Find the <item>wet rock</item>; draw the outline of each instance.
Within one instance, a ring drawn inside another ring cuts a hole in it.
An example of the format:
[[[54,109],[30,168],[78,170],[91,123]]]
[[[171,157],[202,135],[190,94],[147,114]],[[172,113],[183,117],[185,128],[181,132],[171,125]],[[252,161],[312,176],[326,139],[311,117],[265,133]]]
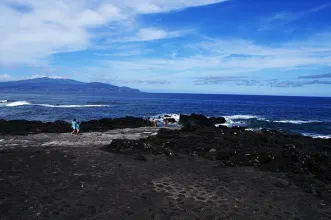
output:
[[[163,120],[166,121],[166,120],[170,123],[176,123],[177,121],[173,118],[167,118]]]
[[[207,118],[206,116],[197,114],[192,114],[190,115],[180,115],[180,119],[179,123],[183,125],[184,126],[199,126],[210,127],[214,127],[216,123],[217,124],[222,124],[226,122],[225,118],[222,117],[218,118],[213,117],[211,118]]]
[[[223,117],[211,117],[210,120],[212,120],[214,124],[222,124],[226,123],[226,119]]]

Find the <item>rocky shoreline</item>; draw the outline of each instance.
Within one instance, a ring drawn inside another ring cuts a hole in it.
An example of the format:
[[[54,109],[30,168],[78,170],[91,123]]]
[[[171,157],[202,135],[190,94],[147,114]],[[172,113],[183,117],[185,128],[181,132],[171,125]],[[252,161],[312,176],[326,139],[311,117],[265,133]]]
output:
[[[103,147],[105,151],[124,154],[163,154],[172,159],[179,158],[183,155],[189,155],[195,157],[201,157],[219,162],[218,168],[243,166],[244,167],[250,166],[255,167],[261,170],[275,172],[285,172],[294,181],[307,192],[320,197],[331,198],[330,190],[331,178],[331,157],[330,153],[331,141],[281,133],[273,131],[263,131],[256,133],[240,128],[231,128],[221,127],[217,128],[209,127],[185,127],[180,130],[173,130],[161,129],[156,136],[149,137],[145,139],[137,140],[116,139],[112,141],[110,145]]]
[[[67,133],[72,131],[71,124],[68,122],[59,120],[54,122],[29,121],[25,120],[11,120],[7,121],[2,119],[0,122],[0,134],[7,135],[24,135],[42,133]],[[106,118],[98,120],[93,120],[81,122],[81,128],[82,132],[93,132],[97,131],[99,132],[103,132],[114,129],[129,128],[137,128],[146,126],[150,126],[153,124],[149,121],[141,118],[131,117],[128,116],[124,118],[115,118],[117,119]]]
[[[5,134],[16,135],[24,135],[42,133],[67,133],[71,131],[71,124],[66,121],[58,120],[54,122],[28,121],[29,120],[8,120],[0,119],[0,134],[7,135]],[[123,118],[104,118],[99,120],[95,120],[85,121],[81,122],[81,128],[82,132],[103,132],[114,129],[135,128],[144,127],[153,125],[151,121],[145,119],[128,116]],[[212,127],[218,124],[223,124],[227,121],[222,117],[214,118],[216,117],[208,118],[202,115],[193,114],[191,115],[180,115],[180,119],[178,124],[184,126],[199,126]],[[170,123],[177,123],[176,119],[170,117],[170,116],[165,119]]]
[[[251,132],[241,128],[214,127],[225,122],[220,118],[207,118],[201,115],[181,117],[183,127],[167,128],[153,128],[149,121],[131,117],[119,119],[105,119],[82,123],[83,133],[78,137],[70,134],[70,124],[63,122],[48,123],[21,121],[0,121],[0,215],[7,219],[97,219],[327,219],[331,219],[331,157],[329,153],[331,146],[331,140],[318,139],[272,131]]]

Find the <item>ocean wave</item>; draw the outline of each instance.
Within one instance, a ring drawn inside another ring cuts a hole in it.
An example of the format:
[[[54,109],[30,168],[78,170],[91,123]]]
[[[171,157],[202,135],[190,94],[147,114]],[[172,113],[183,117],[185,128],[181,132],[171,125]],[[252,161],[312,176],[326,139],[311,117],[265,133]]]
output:
[[[251,115],[232,115],[230,116],[222,116],[226,119],[233,120],[248,119],[262,119],[262,120],[264,119],[257,116]]]
[[[258,120],[266,120],[262,118],[257,116],[251,115],[231,115],[229,116],[222,116],[225,118],[226,122],[227,123],[223,124],[224,126],[231,127],[244,127],[248,125],[248,121],[247,120],[255,119]]]
[[[247,128],[244,130],[248,131],[257,132],[257,131],[261,131],[263,129],[261,128]]]
[[[0,104],[3,103],[7,103],[8,100],[0,100]]]
[[[303,124],[318,123],[322,123],[326,121],[310,120],[274,120],[266,119],[262,117],[251,115],[232,115],[230,116],[224,116],[225,120],[226,118],[226,123],[225,125],[229,127],[238,126],[249,126],[249,123],[251,123],[251,120],[257,120],[263,122],[273,123],[290,124],[294,124],[298,125]]]
[[[110,107],[110,105],[59,105],[43,104],[32,104],[34,105],[43,107],[54,108],[81,108],[96,107]]]
[[[93,104],[83,105],[60,105],[42,104],[35,104],[25,101],[16,101],[12,102],[6,102],[0,103],[0,104],[4,104],[5,107],[15,107],[27,105],[32,106],[38,106],[50,108],[83,108],[100,107],[111,107],[111,105],[105,105],[97,104],[91,105]],[[3,101],[5,101],[4,99]]]
[[[315,139],[331,139],[331,135],[325,135],[317,134],[307,133],[303,133],[302,135],[311,137]]]
[[[281,120],[277,121],[272,121],[275,123],[279,123],[294,124],[302,124],[317,123],[321,123],[321,121],[307,120],[309,121],[297,120]]]
[[[151,115],[151,119],[155,119],[155,120],[160,122],[164,122],[165,119],[169,119],[171,118],[175,119],[177,123],[178,123],[180,119],[180,115],[178,114],[160,114],[152,116]]]
[[[5,104],[6,107],[14,107],[26,105],[31,105],[31,103],[26,101],[13,101],[15,102],[10,102]]]

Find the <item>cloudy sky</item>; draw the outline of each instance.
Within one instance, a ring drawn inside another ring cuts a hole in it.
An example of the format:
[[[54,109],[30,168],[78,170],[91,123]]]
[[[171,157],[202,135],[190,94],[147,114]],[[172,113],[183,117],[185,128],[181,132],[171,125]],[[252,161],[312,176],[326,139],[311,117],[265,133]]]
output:
[[[128,86],[150,92],[217,93],[331,96],[331,0],[290,0],[284,1],[270,0],[127,0],[0,0],[0,81],[14,80],[42,76],[71,78],[82,81],[100,81],[122,86]]]

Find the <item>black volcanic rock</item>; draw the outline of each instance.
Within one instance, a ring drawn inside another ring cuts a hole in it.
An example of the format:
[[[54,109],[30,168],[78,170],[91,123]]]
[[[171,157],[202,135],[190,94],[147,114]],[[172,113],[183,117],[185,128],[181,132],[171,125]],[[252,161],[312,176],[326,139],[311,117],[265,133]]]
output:
[[[214,124],[222,124],[226,123],[226,119],[223,117],[211,117],[210,120],[213,121]]]
[[[138,155],[133,159],[140,161],[147,161],[147,158],[144,156],[140,154]]]
[[[129,147],[129,152],[151,154],[163,154],[169,157],[180,155],[197,155],[211,160],[220,161],[220,167],[229,166],[253,166],[263,170],[275,172],[286,172],[298,186],[320,197],[326,191],[331,183],[331,155],[327,154],[331,147],[331,140],[315,139],[298,135],[293,135],[272,131],[265,131],[260,133],[256,133],[239,128],[213,127],[185,127],[180,130],[173,130],[161,129],[157,136],[147,138],[147,139],[130,141],[124,140],[115,140],[107,147],[107,151],[125,153]],[[306,182],[299,182],[302,178]]]
[[[70,123],[64,121],[60,121],[50,122],[44,123],[40,121],[14,120],[7,121],[5,120],[0,120],[0,133],[2,134],[23,135],[39,133],[66,133],[72,131]],[[110,118],[106,119],[86,121],[81,123],[80,128],[82,132],[101,131],[105,131],[113,129],[128,128],[135,128],[147,126],[151,126],[152,125],[150,121],[139,118],[131,117],[127,117],[123,118],[112,119]]]
[[[106,118],[98,120],[94,120],[81,123],[81,129],[84,131],[105,131],[113,129],[128,128],[135,128],[147,126],[151,126],[153,124],[149,121],[141,118],[137,118],[129,116],[128,116],[124,118],[115,118],[117,119]]]
[[[212,118],[208,118],[205,116],[200,114],[182,115],[181,113],[179,123],[183,125],[184,126],[199,126],[210,127],[214,127],[216,123],[217,124],[222,124],[226,122],[225,118],[221,117],[217,118],[213,117]]]
[[[166,120],[170,123],[176,123],[177,122],[176,119],[172,118],[167,118],[163,120],[166,121]]]
[[[103,150],[110,152],[116,153],[127,154],[131,154],[143,152],[147,152],[145,148],[143,143],[131,140],[127,140],[117,139],[112,141],[111,145],[104,147],[103,146]]]
[[[115,86],[110,84],[97,82],[93,82],[89,83],[81,82],[69,79],[58,79],[43,77],[41,78],[31,79],[25,80],[4,82],[0,82],[0,90],[4,92],[20,92],[24,91],[24,93],[32,92],[36,93],[47,92],[54,92],[59,93],[64,92],[87,93],[138,93],[141,91],[127,87],[123,87]]]

